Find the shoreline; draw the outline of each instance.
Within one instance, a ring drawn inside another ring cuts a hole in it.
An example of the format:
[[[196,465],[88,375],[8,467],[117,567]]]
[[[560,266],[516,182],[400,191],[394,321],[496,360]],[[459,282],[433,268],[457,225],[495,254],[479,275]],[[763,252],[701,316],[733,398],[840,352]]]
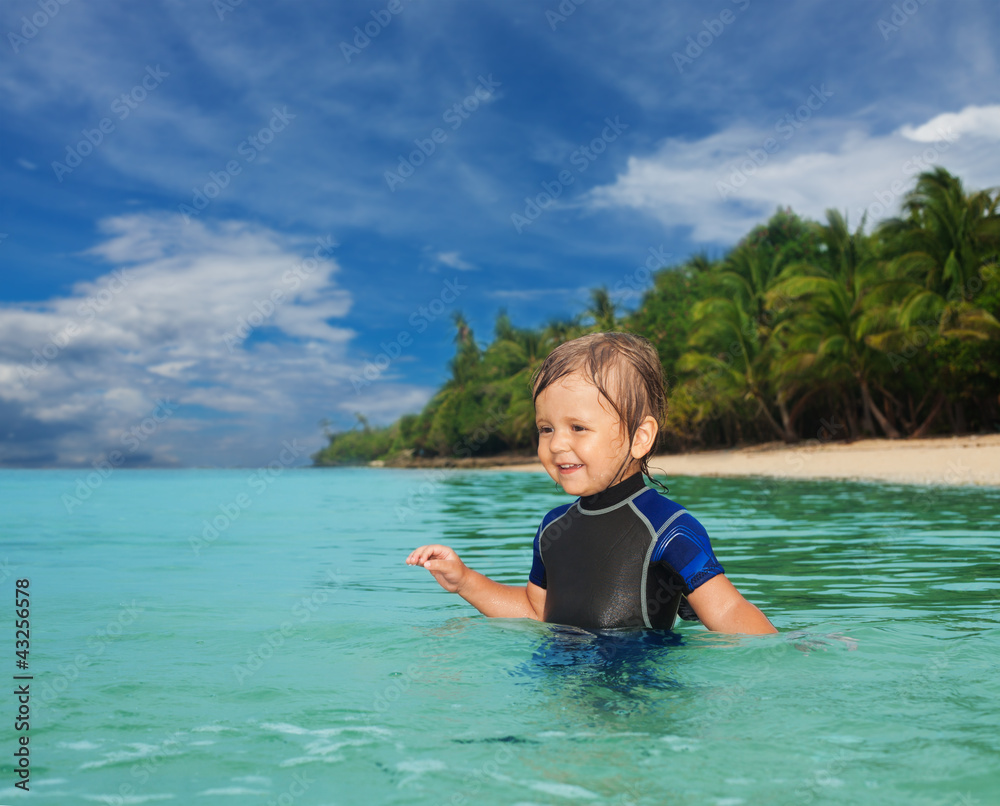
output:
[[[790,446],[779,442],[740,448],[657,455],[649,463],[655,475],[678,476],[729,477],[759,476],[784,479],[813,480],[844,480],[936,486],[971,486],[1000,487],[1000,434],[991,434],[906,440],[866,439],[850,443],[809,441]],[[406,464],[405,467],[441,467],[523,472],[544,472],[539,462],[523,455],[484,458],[427,460]]]

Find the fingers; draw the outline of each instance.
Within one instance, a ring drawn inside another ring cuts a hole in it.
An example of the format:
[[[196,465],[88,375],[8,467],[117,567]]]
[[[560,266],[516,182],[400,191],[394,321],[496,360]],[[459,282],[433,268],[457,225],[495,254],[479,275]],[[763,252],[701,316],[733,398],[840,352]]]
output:
[[[431,573],[437,581],[446,591],[454,593],[459,591],[467,574],[468,570],[456,553],[449,547],[437,544],[418,547],[406,559],[407,564],[421,566]]]
[[[431,544],[429,545],[421,546],[411,552],[406,559],[406,564],[411,565],[425,566],[428,560],[435,559],[446,559],[455,553],[449,547],[437,544]]]
[[[418,565],[422,566],[432,555],[433,546],[420,546],[411,552],[406,559],[406,563],[409,565]]]

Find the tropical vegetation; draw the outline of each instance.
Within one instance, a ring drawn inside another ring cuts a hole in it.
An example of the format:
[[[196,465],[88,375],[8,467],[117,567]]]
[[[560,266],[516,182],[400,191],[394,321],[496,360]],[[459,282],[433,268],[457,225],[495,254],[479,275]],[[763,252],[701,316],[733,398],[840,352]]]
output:
[[[589,308],[570,321],[552,321],[539,328],[517,328],[505,310],[498,313],[491,342],[481,345],[461,313],[454,316],[456,346],[449,379],[420,412],[404,416],[388,427],[372,428],[361,414],[357,429],[330,434],[329,445],[313,458],[318,465],[413,457],[463,457],[534,451],[535,433],[529,378],[554,346],[583,333],[617,329],[642,334],[658,348],[668,385],[669,413],[663,432],[665,450],[731,446],[771,441],[850,440],[866,437],[902,438],[1000,429],[1000,193],[995,189],[969,192],[958,177],[939,167],[919,175],[903,202],[900,215],[867,228],[868,221],[849,222],[838,210],[828,210],[824,222],[804,220],[789,209],[780,209],[718,260],[702,254],[657,271],[635,310],[624,311],[606,287],[593,289]]]

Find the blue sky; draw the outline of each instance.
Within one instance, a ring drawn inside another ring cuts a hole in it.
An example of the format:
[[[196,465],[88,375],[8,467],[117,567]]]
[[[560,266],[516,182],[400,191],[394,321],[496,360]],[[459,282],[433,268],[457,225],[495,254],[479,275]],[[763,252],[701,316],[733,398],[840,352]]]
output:
[[[103,461],[140,466],[263,465],[295,452],[298,464],[323,443],[319,420],[350,428],[357,410],[381,424],[421,407],[445,378],[453,348],[451,314],[460,309],[484,343],[502,306],[522,326],[582,312],[592,286],[618,287],[621,306],[635,306],[650,263],[679,262],[698,250],[717,256],[781,204],[818,219],[829,206],[876,221],[897,211],[899,195],[922,168],[942,163],[973,188],[1000,186],[999,7],[991,0],[809,3],[720,0],[715,4],[634,2],[306,2],[9,0],[0,11],[0,266],[0,465],[86,467]]]

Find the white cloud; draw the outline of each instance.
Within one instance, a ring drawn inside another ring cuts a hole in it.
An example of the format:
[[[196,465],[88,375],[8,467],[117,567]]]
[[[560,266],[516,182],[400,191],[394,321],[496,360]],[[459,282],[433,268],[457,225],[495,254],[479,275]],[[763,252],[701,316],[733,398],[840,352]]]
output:
[[[460,253],[456,251],[450,252],[440,252],[436,255],[436,259],[441,263],[454,269],[466,271],[471,270],[475,270],[477,267],[461,258]]]
[[[957,113],[942,113],[919,127],[903,126],[899,132],[908,139],[918,142],[934,142],[940,140],[947,133],[960,137],[964,135],[987,138],[995,141],[1000,139],[1000,105],[981,107],[969,106]]]
[[[896,214],[902,194],[911,188],[916,174],[940,163],[961,178],[968,188],[980,188],[1000,184],[1000,133],[995,128],[1000,107],[968,107],[954,116],[940,115],[915,128],[906,127],[886,135],[875,135],[849,122],[822,118],[822,110],[799,127],[767,130],[744,126],[732,127],[696,141],[667,139],[653,155],[629,157],[626,170],[614,182],[591,190],[586,202],[594,209],[632,208],[659,220],[668,228],[690,228],[694,241],[731,244],[780,207],[789,206],[801,215],[821,220],[827,208],[846,210],[855,224],[867,210],[870,222]]]
[[[195,365],[196,361],[174,361],[170,362],[166,362],[162,364],[149,366],[148,370],[153,373],[169,378],[181,378],[184,371],[190,367]]]
[[[271,458],[268,453],[282,437],[318,435],[317,421],[327,413],[359,406],[348,379],[362,370],[363,363],[347,354],[353,331],[329,323],[349,313],[352,296],[337,284],[338,266],[331,255],[333,241],[293,242],[268,229],[234,221],[209,226],[200,222],[185,224],[180,216],[147,214],[112,218],[100,224],[105,239],[86,254],[110,263],[113,269],[97,279],[77,283],[70,294],[39,303],[0,306],[0,403],[8,428],[0,462],[32,462],[32,456],[49,463],[89,462],[108,449],[122,450],[127,432],[167,400],[176,410],[134,454],[145,462],[166,463],[179,456],[184,461],[216,464],[247,463]],[[398,411],[399,402],[418,408],[430,393],[387,381],[371,392],[375,410]],[[234,428],[246,435],[242,446],[225,442]]]
[[[395,420],[403,412],[419,412],[437,390],[435,388],[396,383],[392,385],[393,392],[390,397],[380,393],[376,386],[372,392],[364,390],[360,396],[341,400],[337,405],[337,410],[350,415],[360,411],[373,421],[388,422]]]

